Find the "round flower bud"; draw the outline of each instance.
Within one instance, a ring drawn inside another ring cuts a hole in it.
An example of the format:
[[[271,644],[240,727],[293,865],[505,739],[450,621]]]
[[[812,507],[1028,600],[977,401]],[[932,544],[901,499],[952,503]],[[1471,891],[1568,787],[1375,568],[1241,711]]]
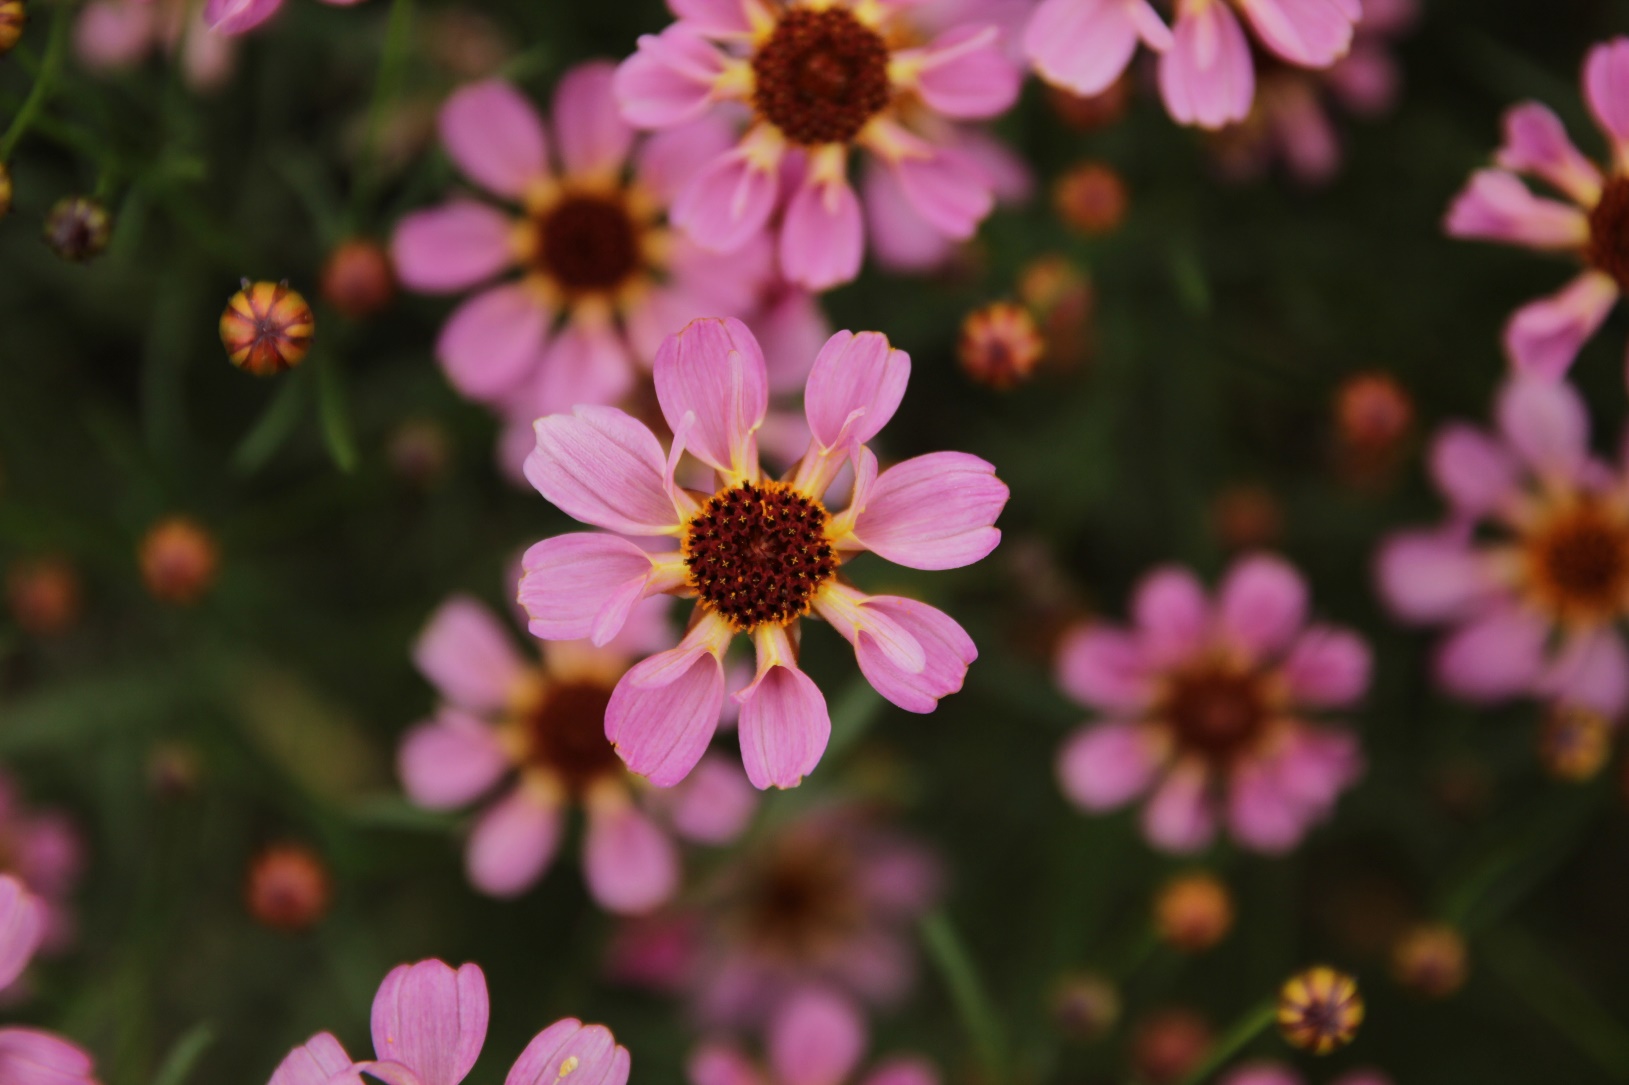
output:
[[[1201,872],[1175,877],[1159,891],[1154,900],[1154,927],[1161,939],[1182,952],[1197,953],[1213,947],[1227,935],[1235,919],[1231,896],[1225,884],[1210,874]]]
[[[1611,752],[1612,730],[1611,720],[1600,713],[1580,705],[1557,703],[1547,711],[1541,725],[1538,740],[1539,760],[1545,771],[1554,779],[1575,783],[1584,782],[1596,776],[1604,766]]]
[[[1219,541],[1230,550],[1241,551],[1269,548],[1277,544],[1283,536],[1284,520],[1282,508],[1277,498],[1267,487],[1253,483],[1241,483],[1228,486],[1217,494],[1211,505],[1210,514],[1213,530]]]
[[[1385,372],[1366,372],[1347,378],[1337,389],[1334,404],[1334,417],[1341,468],[1348,481],[1360,487],[1383,481],[1400,460],[1413,429],[1415,410],[1412,397],[1394,377]]]
[[[213,536],[194,520],[180,515],[162,520],[150,529],[140,546],[139,562],[144,582],[149,592],[160,601],[182,605],[191,605],[203,597],[213,585],[219,568],[219,549]]]
[[[1061,978],[1054,991],[1051,1002],[1052,1019],[1059,1031],[1069,1037],[1082,1041],[1092,1041],[1102,1038],[1112,1031],[1120,1016],[1121,1002],[1117,989],[1106,977],[1093,973],[1078,973]]]
[[[1127,188],[1120,174],[1104,163],[1087,162],[1073,167],[1062,175],[1054,185],[1053,200],[1055,211],[1065,224],[1089,236],[1097,236],[1111,233],[1121,225],[1127,212],[1129,201]]]
[[[958,356],[963,369],[976,381],[997,389],[1006,389],[1028,379],[1043,355],[1046,345],[1030,313],[1023,307],[1000,301],[971,312],[964,319],[958,344]]]
[[[1463,938],[1454,928],[1441,924],[1420,924],[1405,932],[1393,947],[1391,958],[1392,974],[1400,985],[1428,998],[1438,999],[1447,997],[1458,991],[1464,983],[1467,972],[1467,949]]]
[[[1183,1079],[1204,1059],[1212,1046],[1214,1038],[1210,1026],[1201,1015],[1189,1009],[1173,1008],[1157,1011],[1144,1018],[1134,1029],[1130,1042],[1129,1060],[1137,1079],[1152,1085],[1170,1085]]]
[[[220,337],[232,364],[256,376],[274,375],[292,369],[307,356],[314,333],[314,317],[306,300],[285,283],[251,282],[245,279],[241,290],[230,299],[220,319]]]
[[[8,570],[5,583],[8,607],[18,626],[31,635],[45,637],[60,634],[72,628],[78,621],[81,611],[81,583],[76,567],[62,556],[48,556],[16,563]]]
[[[0,161],[0,218],[3,218],[10,213],[13,203],[14,191],[12,177],[8,166]]]
[[[0,57],[9,52],[19,42],[27,22],[27,7],[23,0],[0,0]]]
[[[302,932],[315,926],[327,913],[332,897],[332,884],[328,869],[319,856],[308,847],[298,844],[281,844],[264,848],[251,862],[245,886],[246,905],[252,918],[268,928],[287,933]]]
[[[1291,1045],[1317,1055],[1327,1054],[1352,1042],[1364,1017],[1365,1007],[1354,978],[1327,966],[1315,966],[1293,976],[1281,987],[1277,1009],[1277,1022],[1282,1036]]]
[[[83,262],[96,256],[105,250],[111,235],[111,219],[108,212],[99,202],[87,197],[67,197],[57,202],[48,213],[44,227],[44,238],[51,249],[61,258],[75,262]]]
[[[388,256],[377,242],[361,238],[354,238],[343,242],[330,253],[321,273],[321,290],[323,298],[341,314],[351,320],[362,321],[374,316],[388,306],[393,299],[395,291],[394,273]]]

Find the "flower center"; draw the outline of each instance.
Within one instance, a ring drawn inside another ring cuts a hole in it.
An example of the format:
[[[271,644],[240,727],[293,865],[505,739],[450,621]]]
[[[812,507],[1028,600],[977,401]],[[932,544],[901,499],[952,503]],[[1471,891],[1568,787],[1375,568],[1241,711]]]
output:
[[[536,706],[523,717],[524,756],[526,765],[550,771],[559,777],[573,796],[580,796],[597,780],[620,769],[621,761],[605,735],[604,717],[612,692],[605,684],[589,681],[575,681],[550,685]]]
[[[888,72],[889,50],[881,35],[858,20],[845,6],[833,6],[818,10],[796,6],[781,16],[772,33],[751,60],[755,79],[754,105],[758,113],[795,144],[812,145],[850,142],[872,117],[887,106],[892,95]]]
[[[760,950],[780,958],[800,962],[817,961],[828,948],[850,936],[862,924],[863,908],[855,886],[854,856],[847,849],[822,836],[781,842],[753,870],[740,903],[740,916],[747,938]]]
[[[622,199],[571,194],[545,212],[535,223],[537,234],[536,262],[541,270],[557,282],[569,294],[611,292],[624,283],[641,265],[639,231]]]
[[[1251,744],[1260,733],[1267,719],[1267,700],[1256,675],[1226,668],[1219,664],[1208,664],[1177,677],[1172,681],[1164,706],[1163,714],[1173,728],[1179,745],[1212,761],[1226,761]]]
[[[1541,604],[1560,617],[1591,622],[1608,621],[1622,612],[1629,597],[1629,526],[1624,517],[1596,502],[1587,501],[1559,515],[1528,540],[1527,563],[1531,588]]]
[[[1624,292],[1629,292],[1629,176],[1614,176],[1606,182],[1599,200],[1588,216],[1590,237],[1586,257],[1591,266],[1612,276]]]
[[[786,624],[808,612],[815,592],[835,574],[837,564],[826,534],[828,514],[821,503],[780,482],[745,483],[716,493],[688,523],[683,546],[690,582],[703,604],[724,617],[738,631],[746,632],[762,624]]]

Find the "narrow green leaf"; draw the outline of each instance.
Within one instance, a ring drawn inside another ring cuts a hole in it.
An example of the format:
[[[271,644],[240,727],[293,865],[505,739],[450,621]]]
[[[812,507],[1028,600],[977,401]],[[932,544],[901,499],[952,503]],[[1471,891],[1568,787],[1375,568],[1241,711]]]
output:
[[[989,1082],[1001,1085],[1009,1079],[1002,1026],[995,1013],[993,1004],[978,975],[971,957],[952,924],[942,912],[934,911],[921,921],[921,933],[923,941],[955,1004]]]
[[[318,372],[319,408],[325,442],[335,464],[342,472],[349,473],[355,470],[358,458],[340,365],[331,355],[324,353],[313,360]]]
[[[184,1085],[199,1061],[216,1039],[213,1027],[207,1023],[201,1023],[183,1035],[171,1049],[154,1078],[152,1085]]]
[[[248,431],[233,454],[232,467],[241,475],[251,475],[263,467],[293,433],[304,414],[307,379],[301,369],[283,377],[282,383],[256,423]]]

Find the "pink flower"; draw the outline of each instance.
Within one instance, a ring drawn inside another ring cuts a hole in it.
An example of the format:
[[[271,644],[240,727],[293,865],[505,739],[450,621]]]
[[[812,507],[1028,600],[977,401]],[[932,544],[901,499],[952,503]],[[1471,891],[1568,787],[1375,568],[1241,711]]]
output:
[[[284,0],[206,0],[203,10],[204,20],[210,29],[217,33],[227,35],[239,35],[255,29],[273,17],[281,8]],[[352,6],[362,0],[322,0],[333,6]]]
[[[42,901],[28,890],[26,885],[11,875],[0,875],[0,989],[9,986],[20,975],[39,947],[46,930],[47,910]]]
[[[95,1085],[93,1063],[89,1055],[75,1045],[51,1033],[20,1027],[0,1027],[0,1081],[10,1085]],[[0,988],[13,984],[45,937],[48,914],[47,907],[16,878],[0,874]]]
[[[547,538],[527,551],[519,595],[537,637],[609,642],[639,599],[663,593],[697,598],[697,607],[680,646],[642,660],[618,682],[605,714],[606,733],[629,768],[665,788],[684,780],[712,738],[726,696],[724,656],[736,634],[747,634],[756,648],[756,677],[738,693],[740,743],[748,777],[759,788],[796,786],[819,761],[831,729],[824,696],[797,664],[802,619],[814,611],[854,646],[861,672],[884,696],[907,711],[931,712],[940,698],[958,690],[977,649],[959,625],[937,609],[901,596],[869,596],[837,576],[842,562],[867,550],[911,569],[949,569],[973,563],[992,551],[1001,535],[993,525],[1008,496],[991,465],[973,456],[948,452],[920,456],[882,471],[866,443],[884,426],[903,398],[910,359],[878,333],[835,334],[818,355],[805,387],[806,416],[813,438],[798,465],[782,480],[766,478],[759,466],[758,439],[768,400],[766,365],[757,341],[740,321],[704,318],[663,342],[654,369],[657,398],[675,440],[667,454],[647,427],[618,409],[589,406],[539,419],[525,474],[539,492],[570,516],[606,530]],[[674,470],[685,452],[716,471],[715,492],[695,494],[674,484]],[[850,462],[857,472],[848,509],[829,513],[821,499],[839,470]],[[631,539],[665,539],[672,548],[650,553]]]
[[[1139,44],[1162,53],[1173,45],[1172,33],[1147,0],[1041,0],[1024,32],[1024,52],[1037,73],[1047,81],[1087,98],[1105,92],[1128,68]]]
[[[672,793],[653,793],[627,772],[604,737],[605,708],[633,653],[661,636],[665,608],[654,600],[638,608],[618,639],[600,648],[578,640],[547,645],[539,663],[528,663],[518,654],[498,617],[473,599],[454,596],[435,613],[416,645],[414,661],[445,698],[434,719],[408,731],[399,750],[399,771],[408,794],[417,804],[434,809],[456,808],[495,793],[476,822],[466,850],[468,877],[479,890],[502,898],[517,895],[534,885],[552,864],[570,806],[579,803],[588,815],[582,860],[589,893],[604,909],[621,913],[647,912],[668,900],[678,888],[681,862],[671,834],[706,843],[727,843],[746,828],[758,798],[736,770],[720,759],[705,759],[683,787]]]
[[[17,877],[40,902],[44,909],[43,952],[63,951],[74,938],[74,920],[71,898],[81,875],[84,861],[82,840],[69,817],[57,811],[34,811],[25,806],[14,779],[0,771],[0,871]]]
[[[1515,366],[1553,378],[1563,375],[1629,283],[1629,105],[1629,37],[1619,37],[1590,49],[1583,70],[1583,93],[1594,117],[1612,146],[1612,163],[1605,172],[1572,145],[1558,116],[1539,103],[1526,101],[1505,115],[1505,140],[1496,154],[1496,168],[1478,170],[1451,204],[1444,227],[1451,236],[1493,241],[1574,256],[1585,269],[1558,292],[1517,309],[1504,330],[1504,346]],[[1568,201],[1534,195],[1518,177],[1524,174],[1539,179]]]
[[[1370,659],[1367,643],[1350,630],[1307,622],[1308,590],[1298,571],[1277,556],[1242,557],[1230,568],[1212,600],[1194,574],[1175,566],[1148,573],[1133,593],[1131,629],[1094,624],[1074,631],[1061,645],[1056,668],[1063,691],[1107,717],[1074,733],[1060,750],[1058,770],[1065,796],[1086,811],[1112,810],[1146,794],[1141,823],[1148,841],[1168,852],[1194,852],[1210,844],[1222,822],[1242,846],[1275,854],[1292,849],[1362,772],[1357,742],[1345,729],[1313,723],[1316,712],[1351,706],[1368,688]]]
[[[767,1038],[768,1066],[760,1066],[732,1044],[716,1041],[702,1044],[690,1057],[686,1070],[691,1085],[843,1085],[854,1080],[867,1043],[865,1021],[849,1001],[827,990],[810,989],[793,998],[773,1020]],[[926,1059],[897,1056],[878,1065],[860,1079],[860,1085],[939,1085],[939,1073]]]
[[[1620,627],[1629,610],[1629,481],[1624,464],[1610,465],[1590,456],[1586,405],[1570,385],[1534,375],[1518,375],[1503,385],[1496,404],[1497,434],[1457,422],[1441,428],[1430,451],[1431,472],[1450,506],[1450,520],[1441,528],[1398,532],[1379,550],[1377,570],[1381,593],[1397,616],[1412,623],[1454,627],[1435,658],[1438,682],[1453,695],[1481,704],[1525,696],[1569,701],[1614,717],[1629,706],[1629,656]]]
[[[868,226],[966,240],[991,210],[996,186],[989,168],[966,150],[963,122],[995,117],[1013,105],[1019,89],[1020,71],[1004,50],[1000,23],[965,4],[941,6],[866,0],[835,0],[817,5],[789,0],[669,0],[679,20],[659,35],[646,35],[617,72],[616,93],[626,120],[642,128],[666,129],[715,113],[734,117],[746,106],[752,118],[739,142],[715,155],[678,195],[673,220],[698,243],[723,252],[735,251],[774,229],[781,268],[789,281],[821,291],[855,278],[864,256]],[[849,180],[849,156],[856,149],[870,153],[878,169],[863,202]],[[875,206],[877,184],[905,195],[881,215]],[[901,202],[909,221],[894,223]]]
[[[526,99],[508,83],[492,80],[461,89],[442,106],[439,130],[451,159],[471,180],[518,212],[463,197],[405,217],[397,227],[392,246],[397,273],[406,287],[432,293],[476,292],[445,323],[435,350],[448,378],[463,395],[499,407],[507,417],[529,420],[581,404],[616,404],[630,392],[664,335],[702,314],[745,315],[755,303],[770,264],[767,241],[724,258],[670,231],[663,217],[675,194],[708,158],[728,144],[728,131],[718,121],[688,125],[641,142],[619,116],[611,95],[612,66],[595,62],[576,66],[559,82],[549,129]],[[520,276],[493,282],[512,269]]]
[[[1305,1085],[1305,1078],[1287,1064],[1270,1060],[1259,1060],[1237,1066],[1217,1079],[1217,1085]],[[1351,1070],[1331,1079],[1328,1085],[1393,1085],[1389,1077],[1373,1069]]]
[[[374,1080],[390,1085],[459,1085],[476,1062],[486,1038],[490,1005],[484,975],[478,965],[466,964],[456,970],[434,959],[396,967],[383,980],[372,1005],[371,1028],[376,1059],[353,1062],[335,1037],[324,1031],[290,1052],[271,1077],[269,1085],[367,1085]],[[631,1057],[606,1028],[567,1018],[550,1025],[531,1040],[508,1073],[507,1085],[557,1085],[570,1074],[572,1085],[627,1085]]]
[[[78,15],[74,28],[74,49],[82,65],[96,72],[113,72],[134,67],[156,50],[172,55],[178,52],[186,80],[194,89],[207,90],[220,86],[230,74],[236,53],[230,38],[210,31],[201,12],[188,0],[90,0]]]

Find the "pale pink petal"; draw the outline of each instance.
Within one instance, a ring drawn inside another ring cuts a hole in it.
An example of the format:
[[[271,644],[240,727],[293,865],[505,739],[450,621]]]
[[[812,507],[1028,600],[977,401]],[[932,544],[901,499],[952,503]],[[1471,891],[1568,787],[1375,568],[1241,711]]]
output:
[[[1303,809],[1295,800],[1280,789],[1276,778],[1267,765],[1257,762],[1248,762],[1235,767],[1228,784],[1227,819],[1229,831],[1238,842],[1254,850],[1270,854],[1282,854],[1294,847],[1305,833],[1307,826]]]
[[[1617,144],[1620,160],[1625,156],[1625,148],[1629,146],[1629,39],[1620,36],[1593,47],[1586,56],[1583,82],[1587,103],[1598,124]]]
[[[778,291],[770,302],[748,321],[760,343],[766,360],[769,388],[772,394],[794,392],[804,387],[813,362],[833,333],[816,295],[800,289],[788,288]],[[807,442],[806,433],[792,457],[797,456]]]
[[[513,86],[501,80],[492,80],[460,88],[443,105],[438,118],[439,133],[450,158],[467,177],[496,195],[520,201],[530,186],[548,176],[546,139],[542,123],[532,104]]]
[[[910,272],[928,271],[943,266],[956,252],[956,243],[921,215],[903,188],[897,171],[876,161],[867,162],[861,179],[869,244],[875,258],[891,270]]]
[[[939,1072],[930,1062],[922,1058],[896,1056],[881,1062],[862,1079],[859,1085],[940,1085],[941,1079]]]
[[[30,893],[18,879],[9,875],[0,875],[0,989],[9,986],[22,972],[38,948],[45,933],[46,911],[41,901]]]
[[[614,175],[620,171],[633,145],[634,131],[623,119],[612,90],[616,66],[606,61],[592,61],[574,66],[559,82],[553,104],[554,137],[563,171],[569,176]]]
[[[910,374],[910,355],[893,347],[882,333],[838,331],[823,345],[808,375],[805,392],[805,410],[812,436],[825,448],[836,449],[851,442],[862,444],[872,439],[893,416],[903,398]]]
[[[184,36],[180,61],[188,87],[198,91],[212,91],[221,87],[231,76],[236,57],[236,47],[231,37],[210,32],[201,8],[194,8],[182,32]]]
[[[990,553],[1000,541],[1001,533],[993,525],[1008,500],[1009,488],[996,477],[993,465],[966,453],[940,452],[908,459],[878,475],[852,528],[854,538],[861,546],[898,565],[927,570],[958,568],[976,562]]]
[[[825,184],[803,184],[794,194],[787,208],[779,236],[779,257],[784,274],[792,282],[813,291],[823,291],[850,281],[858,275],[864,252],[864,226],[858,197],[844,178]]]
[[[451,809],[475,800],[496,785],[510,766],[493,727],[470,715],[450,708],[442,710],[433,722],[422,724],[407,732],[398,751],[397,767],[405,792],[414,803],[430,809]]]
[[[1241,1065],[1233,1069],[1218,1079],[1218,1085],[1306,1085],[1304,1079],[1289,1067],[1281,1063],[1266,1061],[1258,1061]]]
[[[1238,0],[1258,37],[1268,48],[1290,62],[1305,67],[1326,68],[1346,54],[1351,46],[1357,14],[1349,0]]]
[[[813,680],[795,666],[775,664],[759,674],[751,686],[736,696],[740,704],[739,733],[744,768],[751,783],[758,789],[795,787],[817,765],[830,737],[830,720],[825,700]]]
[[[651,536],[673,533],[682,522],[670,492],[666,459],[656,438],[645,425],[616,408],[581,406],[570,415],[558,414],[539,419],[534,426],[538,445],[525,461],[525,476],[545,498],[579,521],[631,536]]]
[[[1444,222],[1444,230],[1453,237],[1503,242],[1543,250],[1573,250],[1586,243],[1590,234],[1585,213],[1570,204],[1536,196],[1514,175],[1501,170],[1485,169],[1473,173],[1465,188],[1453,199]]]
[[[74,23],[73,42],[75,55],[86,68],[95,71],[115,71],[133,66],[141,61],[155,45],[155,7],[132,0],[94,0],[84,6]]]
[[[584,848],[584,873],[591,897],[606,910],[620,914],[641,914],[649,912],[672,897],[680,882],[679,858],[671,838],[630,801],[625,801],[590,803],[587,811],[588,825]]]
[[[1501,168],[1515,172],[1526,172],[1541,177],[1581,205],[1590,206],[1599,197],[1602,181],[1599,169],[1577,149],[1568,136],[1563,123],[1547,106],[1534,102],[1525,102],[1511,109],[1504,117],[1505,138],[1495,158]]]
[[[600,533],[569,533],[547,538],[529,548],[523,559],[524,572],[520,580],[518,598],[529,616],[529,630],[535,636],[549,640],[589,639],[602,646],[616,636],[642,597],[667,585],[653,579],[651,556],[627,539]]]
[[[699,843],[722,845],[734,841],[747,829],[759,805],[759,795],[750,785],[739,766],[713,755],[705,755],[687,778],[675,788],[657,795],[667,800],[662,804],[676,832],[687,839]]]
[[[282,0],[207,0],[204,9],[204,18],[211,30],[217,33],[228,35],[242,34],[257,27],[275,15],[282,5]]]
[[[907,157],[891,165],[900,188],[919,216],[949,238],[960,240],[971,237],[980,223],[991,211],[994,201],[991,186],[984,172],[964,151],[951,147],[940,147],[928,157]]]
[[[678,17],[693,26],[702,33],[723,38],[744,36],[750,34],[753,28],[749,13],[749,0],[669,0],[669,6]]]
[[[450,702],[476,712],[496,711],[507,705],[517,685],[524,677],[528,667],[516,650],[505,624],[487,607],[470,596],[454,596],[442,604],[432,616],[413,647],[414,665]]]
[[[694,177],[681,193],[671,209],[671,220],[701,246],[723,252],[730,252],[740,248],[765,229],[775,208],[780,188],[778,170],[764,168],[737,149],[719,158]]]
[[[1501,589],[1476,551],[1469,546],[1464,532],[1421,531],[1397,533],[1383,543],[1376,560],[1377,582],[1386,604],[1402,620],[1422,624],[1462,620]]]
[[[1593,709],[1615,720],[1629,704],[1629,652],[1620,633],[1612,626],[1572,633],[1538,682],[1538,691],[1556,700]]]
[[[1581,396],[1571,385],[1534,376],[1517,376],[1507,381],[1501,390],[1496,405],[1496,415],[1501,433],[1530,469],[1544,479],[1574,480],[1583,469],[1588,458],[1589,423],[1587,410]]]
[[[497,400],[517,389],[539,364],[552,314],[543,300],[524,280],[494,287],[465,301],[449,318],[437,339],[436,354],[450,383],[464,396],[486,402]]]
[[[696,120],[714,103],[714,87],[724,69],[724,57],[716,47],[691,27],[678,22],[657,35],[640,35],[636,52],[619,65],[612,88],[625,121],[640,128],[666,128]]]
[[[1220,630],[1231,642],[1259,659],[1273,656],[1284,650],[1305,621],[1308,607],[1308,594],[1305,580],[1292,565],[1280,558],[1268,555],[1259,555],[1241,559],[1230,568],[1217,592],[1217,619]]]
[[[664,417],[673,433],[683,431],[685,415],[694,415],[694,422],[686,433],[686,451],[716,469],[737,473],[753,472],[757,467],[754,434],[761,425],[767,408],[767,374],[760,346],[746,325],[735,319],[696,319],[663,342],[654,362],[655,389]]]
[[[1136,7],[1147,7],[1144,0],[1041,0],[1028,25],[1023,38],[1025,53],[1041,77],[1085,97],[1102,93],[1119,78],[1129,64],[1139,41],[1139,22],[1134,16]],[[1163,29],[1157,14],[1147,11],[1142,25],[1158,25]],[[1168,47],[1171,39],[1168,32],[1160,36],[1158,48]]]
[[[1503,444],[1479,429],[1464,424],[1452,423],[1443,428],[1433,441],[1429,456],[1429,468],[1438,487],[1460,513],[1478,517],[1496,509],[1517,493],[1520,481],[1517,463]]]
[[[914,88],[929,108],[954,119],[984,119],[1003,113],[1016,102],[1022,75],[1002,49],[999,28],[988,24],[967,24],[942,33],[922,49],[896,52],[894,62],[909,64],[915,68]]]
[[[651,133],[638,146],[635,152],[634,176],[639,185],[646,190],[664,207],[672,203],[687,184],[707,166],[730,151],[736,143],[736,136],[731,126],[718,116],[708,115],[691,122]]]
[[[1139,711],[1148,705],[1154,693],[1150,662],[1137,638],[1125,631],[1101,625],[1084,625],[1071,630],[1061,641],[1056,659],[1055,676],[1060,689],[1078,702],[1103,711]]]
[[[439,960],[425,960],[412,965],[400,965],[387,975],[376,994],[371,1013],[371,1030],[376,1054],[380,1059],[398,1062],[412,1070],[425,1085],[458,1085],[472,1068],[484,1043],[488,1024],[489,1006],[485,978],[479,966],[468,963],[455,970]]]
[[[573,317],[548,346],[537,370],[531,394],[539,414],[565,413],[580,405],[615,405],[626,397],[637,380],[635,364],[621,335],[613,323],[602,319],[587,319],[579,314]]]
[[[1360,778],[1364,770],[1364,762],[1356,737],[1347,731],[1335,728],[1299,726],[1289,735],[1273,765],[1278,790],[1299,805],[1308,823],[1324,818],[1341,793]]]
[[[1197,852],[1208,845],[1215,836],[1216,814],[1211,801],[1206,769],[1193,765],[1177,765],[1157,787],[1144,808],[1142,819],[1143,830],[1149,842],[1166,851],[1181,853]]]
[[[505,1085],[560,1085],[569,1078],[573,1085],[625,1085],[629,1075],[630,1059],[626,1049],[616,1044],[611,1032],[603,1025],[583,1025],[578,1019],[568,1018],[556,1022],[535,1036],[512,1067],[505,1080]]]
[[[843,1085],[857,1067],[867,1042],[865,1022],[859,1011],[847,998],[825,988],[806,988],[796,994],[776,1012],[770,1024],[768,1039],[769,1063],[778,1085]]]
[[[1338,172],[1341,160],[1340,141],[1333,122],[1316,86],[1300,80],[1286,79],[1262,93],[1268,119],[1279,141],[1286,165],[1297,180],[1310,185],[1324,184]]]
[[[1203,649],[1209,636],[1211,620],[1210,605],[1205,588],[1191,571],[1175,566],[1158,569],[1144,576],[1134,592],[1131,609],[1142,651],[1150,666],[1166,666],[1184,661]]]
[[[1613,277],[1598,271],[1588,269],[1555,294],[1529,303],[1516,311],[1505,327],[1504,341],[1507,352],[1517,369],[1557,381],[1566,374],[1583,345],[1601,326],[1619,297],[1619,289]]]
[[[290,1052],[272,1075],[269,1085],[327,1085],[331,1078],[352,1066],[352,1061],[336,1038],[328,1033],[320,1033]]]
[[[866,613],[886,617],[912,637],[921,648],[925,660],[920,670],[913,672],[899,664],[895,656],[883,650],[865,625],[860,626],[853,640],[861,672],[884,697],[906,711],[925,713],[935,710],[939,699],[961,690],[969,665],[977,658],[977,650],[971,638],[952,618],[932,606],[897,596],[870,596],[861,608]]]
[[[985,128],[965,125],[956,129],[954,143],[979,169],[1000,204],[1017,204],[1029,199],[1034,193],[1036,181],[1028,161],[1013,147]]]
[[[627,672],[616,686],[606,714],[606,733],[631,771],[648,777],[657,786],[672,786],[682,780],[700,760],[716,728],[725,693],[723,668],[718,658],[693,632],[679,648],[652,656]]]
[[[1348,706],[1363,696],[1369,686],[1372,658],[1367,642],[1352,631],[1316,624],[1306,629],[1293,644],[1282,668],[1282,673],[1295,704],[1319,708],[1339,708]]]
[[[436,293],[458,292],[480,285],[514,263],[512,239],[514,225],[507,215],[488,205],[465,199],[409,214],[397,224],[390,248],[397,277],[408,289]]]
[[[1349,54],[1325,72],[1325,81],[1344,107],[1355,116],[1367,119],[1379,119],[1394,110],[1402,94],[1402,73],[1398,63],[1386,48],[1360,35]],[[1370,18],[1365,10],[1364,26],[1368,25]]]
[[[1511,606],[1493,611],[1460,627],[1441,647],[1436,660],[1438,679],[1451,693],[1474,702],[1489,703],[1508,699],[1531,691],[1540,676],[1549,628],[1544,620]]]
[[[1246,118],[1255,94],[1254,66],[1244,32],[1227,4],[1179,0],[1172,44],[1159,60],[1158,77],[1161,93],[1168,112],[1177,122],[1215,129]]]
[[[369,1060],[355,1063],[328,1080],[327,1085],[424,1085],[418,1075],[401,1063],[387,1060]]]
[[[1130,722],[1112,722],[1080,728],[1074,732],[1059,750],[1056,769],[1063,793],[1080,808],[1094,813],[1122,806],[1149,789],[1162,762],[1156,742],[1144,727]]]
[[[558,848],[563,825],[563,812],[557,804],[522,784],[496,802],[480,816],[471,834],[466,851],[466,871],[472,885],[484,893],[501,898],[517,897],[537,882],[552,862]]]
[[[764,1079],[753,1062],[738,1050],[721,1044],[704,1044],[691,1055],[686,1064],[686,1075],[691,1085],[764,1085]]]
[[[74,1044],[52,1033],[25,1027],[0,1027],[0,1081],[10,1085],[96,1085],[93,1062],[90,1055]]]

